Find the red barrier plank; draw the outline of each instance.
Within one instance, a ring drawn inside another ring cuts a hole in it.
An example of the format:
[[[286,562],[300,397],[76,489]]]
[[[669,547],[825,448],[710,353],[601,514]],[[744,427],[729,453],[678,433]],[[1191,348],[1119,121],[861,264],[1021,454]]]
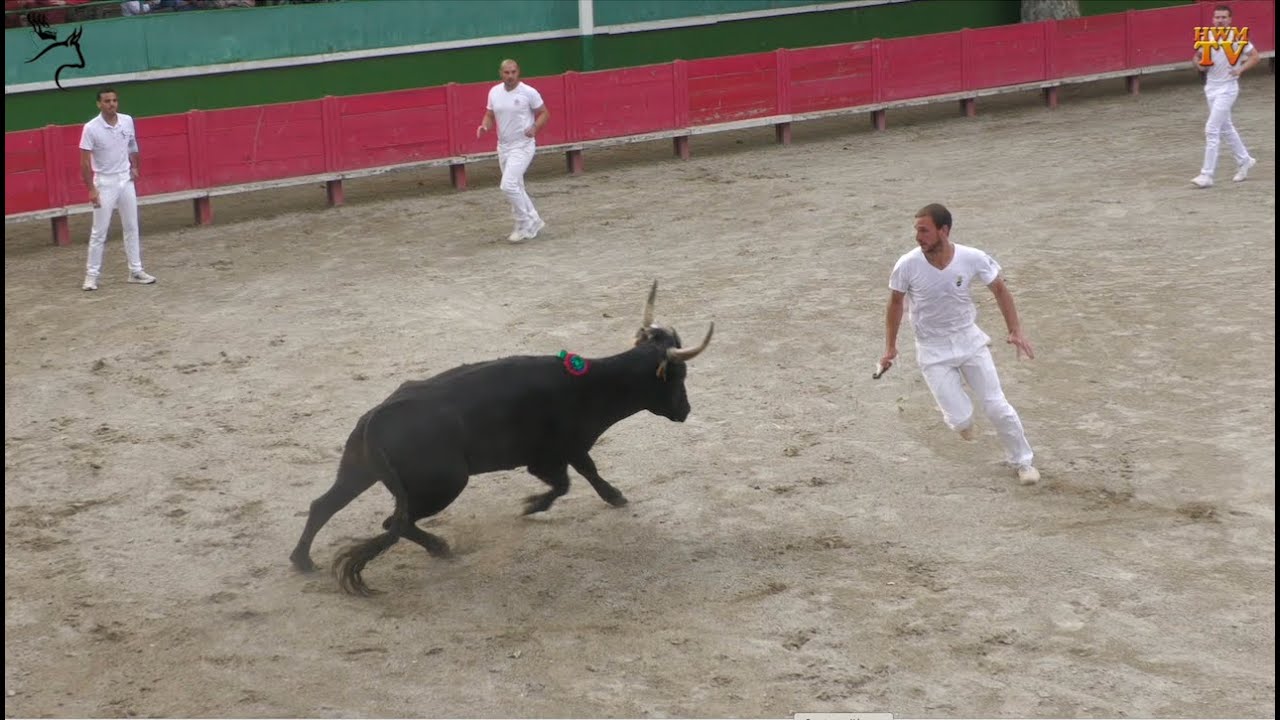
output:
[[[804,113],[874,103],[874,86],[872,48],[871,41],[851,44],[793,50],[789,52],[790,68],[790,85],[792,113]]]
[[[5,167],[6,175],[16,172],[27,172],[43,170],[43,147],[41,130],[37,129],[5,133]]]
[[[542,145],[551,145],[569,142],[569,114],[566,87],[566,78],[562,75],[531,78],[525,82],[537,89],[551,115],[549,122],[537,136],[537,144]]]
[[[578,135],[583,141],[651,132],[672,128],[674,122],[675,104],[672,88],[673,68],[670,64],[579,74],[577,79],[576,97],[579,105],[573,110],[579,124]]]
[[[45,171],[43,135],[41,130],[28,130],[5,134],[5,214],[8,215],[44,209],[48,204],[48,176]]]
[[[50,174],[51,194],[55,207],[68,203],[87,202],[87,191],[81,177],[79,144],[84,125],[69,125],[53,128],[54,138],[54,146],[48,154],[56,158],[56,164]]]
[[[341,119],[341,151],[344,170],[349,170],[448,157],[450,153],[447,132],[448,118],[446,107],[437,106],[346,116]]]
[[[322,173],[324,168],[323,132],[320,101],[311,101],[212,111],[205,113],[206,136],[205,143],[208,160],[208,182],[214,186],[236,184]]]
[[[1189,64],[1194,51],[1193,28],[1199,24],[1199,11],[1194,4],[1156,10],[1132,11],[1128,14],[1128,52],[1127,66],[1133,68],[1184,61]]]
[[[961,50],[961,33],[953,32],[917,37],[899,38],[881,41],[882,84],[879,100],[886,102],[959,92],[962,88],[963,57]]]
[[[145,138],[139,142],[145,142],[145,148],[140,158],[140,175],[136,189],[140,196],[189,190],[195,187],[190,175],[190,161],[188,140],[184,132],[182,135],[167,135]]]
[[[446,87],[430,88],[338,98],[340,156],[343,170],[349,170],[449,157],[450,153],[448,133],[449,118]]]
[[[457,100],[458,106],[449,108],[454,122],[455,141],[458,145],[454,153],[469,154],[492,152],[496,149],[496,131],[491,131],[477,140],[475,133],[486,113],[488,91],[498,83],[491,81],[487,82],[458,84],[454,86],[453,98]]]
[[[1051,50],[1049,76],[1053,79],[1087,75],[1125,69],[1127,58],[1126,44],[1127,40],[1126,19],[1125,14],[1110,14],[1055,21]]]
[[[188,139],[188,117],[184,114],[139,118],[135,121],[140,152],[140,175],[136,190],[140,196],[189,190],[195,187],[191,177],[190,149]]]
[[[1045,63],[1043,27],[1038,23],[968,30],[963,38],[964,52],[964,90],[975,90],[1040,81],[1047,79]]]
[[[689,110],[690,125],[707,125],[778,114],[777,97],[776,54],[770,52],[687,61]]]

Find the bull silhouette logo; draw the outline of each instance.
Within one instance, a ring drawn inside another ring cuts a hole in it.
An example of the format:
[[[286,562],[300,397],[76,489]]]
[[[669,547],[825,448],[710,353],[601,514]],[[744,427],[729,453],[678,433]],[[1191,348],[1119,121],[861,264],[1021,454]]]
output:
[[[40,39],[50,43],[35,56],[26,62],[28,64],[36,61],[53,49],[60,47],[73,47],[79,60],[78,64],[61,64],[55,72],[55,83],[60,90],[66,90],[60,84],[60,73],[66,68],[85,68],[86,64],[80,46],[80,41],[82,34],[82,28],[78,28],[74,31],[64,40],[58,41],[57,32],[49,27],[43,14],[31,13],[27,15],[27,21]]]

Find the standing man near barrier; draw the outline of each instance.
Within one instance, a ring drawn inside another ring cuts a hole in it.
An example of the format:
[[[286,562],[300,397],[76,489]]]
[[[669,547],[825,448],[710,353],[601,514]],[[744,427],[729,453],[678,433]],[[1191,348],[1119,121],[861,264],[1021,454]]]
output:
[[[137,198],[134,183],[139,174],[138,147],[133,117],[118,112],[118,94],[110,87],[100,89],[97,94],[97,105],[101,113],[84,125],[79,145],[81,174],[94,208],[85,280],[81,289],[88,291],[96,290],[113,211],[119,210],[123,234],[123,242],[129,269],[128,283],[153,284],[157,279],[143,271],[138,228]]]
[[[1232,180],[1239,183],[1246,179],[1250,169],[1256,165],[1256,159],[1250,156],[1239,134],[1232,123],[1231,112],[1239,92],[1238,78],[1260,61],[1260,55],[1251,43],[1236,41],[1235,35],[1240,31],[1232,25],[1233,17],[1229,6],[1219,5],[1213,11],[1213,28],[1231,29],[1232,36],[1222,41],[1233,46],[1231,55],[1222,47],[1201,46],[1199,37],[1194,61],[1199,71],[1206,74],[1204,91],[1210,112],[1205,128],[1206,139],[1204,159],[1200,174],[1191,180],[1200,189],[1212,186],[1219,153],[1220,139],[1225,138],[1236,159],[1238,168]],[[1204,40],[1211,41],[1219,38],[1205,34]],[[1212,28],[1203,28],[1197,32],[1212,33]],[[1206,58],[1211,61],[1209,65],[1202,64]]]
[[[531,163],[536,149],[536,135],[548,122],[550,114],[537,90],[521,81],[518,63],[508,58],[499,65],[502,82],[490,90],[485,115],[476,132],[477,139],[496,125],[498,131],[497,146],[498,158],[502,174],[501,187],[510,204],[516,225],[507,240],[514,242],[535,238],[545,226],[526,191],[523,176]]]
[[[900,257],[890,275],[891,294],[886,314],[886,349],[876,375],[888,368],[898,354],[896,343],[903,312],[904,300],[909,298],[911,320],[916,337],[917,361],[947,425],[967,440],[972,440],[975,417],[974,407],[962,384],[966,381],[978,397],[989,420],[995,426],[1006,451],[1006,460],[1015,468],[1022,484],[1033,484],[1040,479],[1019,416],[1005,398],[989,347],[990,337],[976,325],[977,311],[969,290],[975,279],[992,290],[1008,328],[1008,343],[1014,345],[1019,357],[1025,352],[1028,358],[1034,358],[1033,346],[1023,334],[1014,301],[1001,276],[999,264],[982,250],[950,242],[949,236],[952,223],[951,213],[941,204],[930,204],[918,211],[914,220],[918,247]]]

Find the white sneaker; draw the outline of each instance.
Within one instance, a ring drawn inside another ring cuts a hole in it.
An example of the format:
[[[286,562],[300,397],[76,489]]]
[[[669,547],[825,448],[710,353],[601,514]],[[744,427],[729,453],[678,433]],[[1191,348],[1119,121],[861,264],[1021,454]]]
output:
[[[1040,480],[1040,475],[1037,469],[1030,465],[1022,465],[1017,468],[1018,480],[1024,485],[1032,485],[1036,483]]]
[[[1213,186],[1213,179],[1207,175],[1201,174],[1191,180],[1192,183],[1198,187],[1203,188],[1207,188]]]
[[[546,224],[540,217],[530,228],[523,233],[523,239],[531,239],[536,238],[539,233],[545,228]]]
[[[86,275],[82,286],[82,290],[87,291],[95,291],[98,289],[97,280],[94,276]]]
[[[138,284],[152,284],[156,282],[156,278],[142,271],[130,273],[128,280],[129,283]]]
[[[1250,157],[1244,164],[1240,166],[1237,172],[1232,178],[1233,182],[1243,182],[1247,177],[1249,172],[1257,163],[1256,158]]]

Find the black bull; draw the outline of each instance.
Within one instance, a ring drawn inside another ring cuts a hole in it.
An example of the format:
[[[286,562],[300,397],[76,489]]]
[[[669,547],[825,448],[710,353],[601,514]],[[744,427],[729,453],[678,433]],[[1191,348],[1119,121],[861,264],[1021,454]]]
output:
[[[616,507],[627,504],[624,495],[600,476],[588,452],[600,436],[616,423],[643,410],[682,423],[691,411],[685,390],[686,362],[707,348],[715,328],[713,323],[700,346],[684,350],[674,329],[653,324],[653,309],[657,286],[655,280],[646,302],[642,325],[630,350],[606,358],[585,359],[574,356],[519,356],[460,366],[426,380],[403,383],[391,396],[359,418],[346,443],[333,486],[311,504],[308,519],[291,559],[299,570],[314,571],[309,549],[318,531],[339,511],[380,480],[392,492],[395,509],[383,524],[385,533],[347,548],[334,559],[333,570],[343,590],[354,595],[370,593],[360,574],[368,563],[402,538],[415,542],[433,556],[447,557],[450,549],[444,540],[415,526],[417,521],[440,513],[460,495],[472,475],[524,467],[552,489],[526,498],[525,514],[544,511],[569,490],[569,466],[588,480],[602,500]]]

